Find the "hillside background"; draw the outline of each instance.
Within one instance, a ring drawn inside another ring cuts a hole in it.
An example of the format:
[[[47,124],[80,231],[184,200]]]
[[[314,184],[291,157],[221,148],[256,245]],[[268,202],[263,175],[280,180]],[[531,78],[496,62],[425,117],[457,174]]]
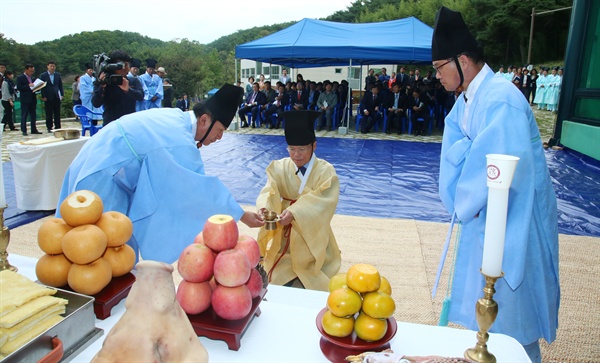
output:
[[[138,59],[154,58],[159,60],[159,65],[165,67],[173,84],[176,96],[185,93],[192,95],[202,95],[209,90],[222,84],[235,82],[235,46],[269,35],[294,24],[290,22],[245,29],[220,38],[206,45],[186,38],[166,41],[150,38],[139,33],[125,32],[119,30],[84,32],[30,45],[20,44],[0,33],[0,60],[6,62],[9,69],[19,75],[25,63],[35,64],[37,76],[44,71],[48,60],[56,61],[58,70],[63,76],[66,85],[70,85],[75,75],[83,74],[85,63],[92,62],[93,55],[121,48]],[[348,7],[320,20],[351,23],[380,22],[413,16],[433,27],[435,12],[442,5],[461,11],[470,29],[477,29],[474,34],[484,46],[487,62],[493,67],[526,64],[527,57],[532,7],[536,7],[536,12],[571,6],[573,0],[379,0],[357,0]],[[562,64],[569,30],[570,11],[561,11],[536,17],[532,51],[532,62],[535,66]],[[403,42],[390,33],[372,41],[383,46],[388,42]]]

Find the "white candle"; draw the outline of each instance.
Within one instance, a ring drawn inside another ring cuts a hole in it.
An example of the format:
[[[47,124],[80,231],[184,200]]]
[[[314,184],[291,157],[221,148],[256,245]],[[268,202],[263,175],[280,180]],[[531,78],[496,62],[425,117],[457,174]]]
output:
[[[513,156],[497,154],[486,155],[487,161],[487,175],[488,199],[483,252],[482,273],[487,276],[498,277],[502,276],[502,267],[506,227],[509,190],[519,158]]]
[[[4,181],[2,163],[0,159],[0,208],[5,208],[6,206],[5,190],[4,185]],[[0,145],[1,147],[2,139],[2,135],[3,131],[4,130],[0,129]]]

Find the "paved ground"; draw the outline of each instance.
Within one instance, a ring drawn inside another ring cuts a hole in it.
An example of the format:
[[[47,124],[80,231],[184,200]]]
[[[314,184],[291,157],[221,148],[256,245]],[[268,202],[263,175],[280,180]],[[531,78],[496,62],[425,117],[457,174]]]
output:
[[[320,131],[316,133],[318,137],[350,138],[361,139],[403,140],[408,141],[433,142],[441,142],[442,136],[442,130],[434,128],[432,134],[428,136],[416,136],[404,134],[398,135],[393,132],[389,135],[381,132],[372,132],[368,134],[363,134],[356,132],[353,119],[346,135],[340,135],[337,130],[331,131]],[[44,120],[37,120],[38,129],[43,134],[23,136],[20,131],[5,131],[2,138],[2,162],[9,161],[10,157],[6,148],[8,144],[52,136],[53,135],[47,133]],[[537,120],[542,138],[545,141],[549,140],[553,133],[554,126],[556,115],[548,111],[543,111],[537,110],[537,107],[532,107]],[[250,133],[254,134],[277,135],[283,135],[283,130],[259,128],[254,129],[250,128],[245,128],[229,132],[244,134]],[[80,123],[72,118],[62,120],[62,128],[81,128]]]

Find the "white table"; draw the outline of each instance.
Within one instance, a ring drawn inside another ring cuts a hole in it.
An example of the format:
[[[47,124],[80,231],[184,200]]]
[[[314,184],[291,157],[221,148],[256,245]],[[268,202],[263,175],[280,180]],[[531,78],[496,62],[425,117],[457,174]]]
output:
[[[264,301],[260,305],[262,314],[253,320],[242,338],[240,350],[236,351],[229,350],[225,342],[201,337],[200,340],[208,351],[210,362],[328,362],[319,348],[320,335],[315,324],[315,319],[318,313],[325,305],[328,293],[270,285]],[[412,356],[439,355],[449,357],[462,357],[465,350],[474,346],[476,342],[476,332],[451,328],[398,322],[398,330],[391,342],[391,348],[396,352]],[[515,339],[505,335],[491,333],[487,348],[496,356],[498,362],[531,362],[522,347]],[[100,348],[107,334],[125,311],[123,299],[112,311],[110,317],[104,320],[96,320],[96,326],[105,330],[105,334],[74,358],[72,362],[89,362]],[[19,268],[18,272],[35,281],[35,259],[21,256],[9,255],[9,262]]]
[[[56,209],[63,179],[68,168],[71,163],[89,137],[80,137],[82,138],[39,145],[23,145],[18,142],[7,146],[13,166],[17,208],[23,210],[51,210]]]

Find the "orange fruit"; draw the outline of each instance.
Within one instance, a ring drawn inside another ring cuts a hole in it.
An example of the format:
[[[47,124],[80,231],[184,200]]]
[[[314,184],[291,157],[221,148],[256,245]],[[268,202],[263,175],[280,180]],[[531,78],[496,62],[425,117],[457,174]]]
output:
[[[338,289],[343,287],[347,287],[346,282],[346,273],[340,273],[335,275],[331,278],[329,282],[328,287],[329,292],[331,292]]]
[[[96,226],[103,230],[107,237],[107,243],[108,247],[115,247],[123,245],[128,242],[132,235],[133,227],[131,220],[125,214],[115,211],[109,211],[104,213],[96,223]]]
[[[61,216],[67,224],[74,227],[86,224],[94,224],[101,218],[103,211],[103,204],[101,198],[94,192],[87,190],[81,190],[71,193],[61,204],[59,208]]]
[[[62,240],[62,248],[63,252],[68,259],[74,263],[79,264],[87,264],[92,262],[101,257],[105,252],[107,245],[107,238],[104,232],[97,226],[90,224],[86,224],[72,229],[66,233]]]
[[[344,337],[348,336],[353,333],[354,325],[354,316],[346,317],[338,317],[334,315],[328,310],[322,317],[322,326],[325,332],[331,336],[340,337]]]
[[[380,340],[384,336],[387,331],[387,321],[384,319],[379,319],[373,318],[369,316],[363,312],[361,312],[355,321],[354,328],[356,335],[361,339],[367,341],[375,341]]]
[[[392,294],[392,290],[391,286],[389,282],[386,277],[381,276],[381,282],[380,287],[377,291],[385,293],[391,296]]]
[[[357,292],[363,293],[368,292],[376,291],[380,288],[381,282],[381,278],[379,272],[373,265],[360,263],[352,266],[346,273],[346,282],[348,287]]]
[[[68,275],[68,285],[75,291],[82,294],[91,295],[97,294],[112,281],[112,272],[110,264],[103,258],[98,258],[98,259],[89,264],[81,265],[77,264],[73,264],[70,269]]]
[[[332,291],[329,295],[327,301],[327,306],[329,310],[334,315],[338,317],[344,317],[353,315],[360,311],[362,304],[362,300],[360,295],[356,292],[346,287],[345,287]]]
[[[124,275],[130,272],[133,268],[135,264],[136,258],[135,252],[133,248],[126,244],[116,247],[107,247],[102,257],[111,265],[112,277],[116,277]]]
[[[51,255],[62,254],[62,239],[67,232],[73,228],[65,222],[62,218],[51,218],[46,220],[39,229],[37,236],[38,244],[42,251]]]
[[[72,264],[63,254],[58,254],[54,255],[44,254],[38,261],[36,265],[36,276],[40,282],[46,285],[56,287],[62,287],[67,285],[68,274]]]
[[[395,310],[395,303],[393,299],[390,295],[378,291],[376,292],[367,293],[363,298],[363,303],[362,308],[363,312],[373,318],[382,318],[386,319],[392,316]]]

